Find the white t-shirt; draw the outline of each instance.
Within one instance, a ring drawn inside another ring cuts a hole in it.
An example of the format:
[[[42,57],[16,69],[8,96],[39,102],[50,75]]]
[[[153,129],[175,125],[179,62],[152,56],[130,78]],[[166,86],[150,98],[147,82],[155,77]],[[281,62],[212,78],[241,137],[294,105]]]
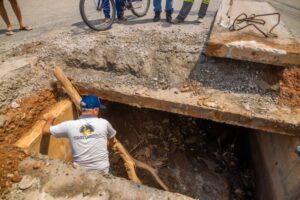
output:
[[[109,168],[109,163],[107,145],[107,140],[110,139],[116,135],[116,131],[112,127],[110,123],[105,119],[88,116],[82,116],[81,119],[68,121],[50,127],[50,131],[53,136],[58,137],[68,137],[70,141],[72,149],[73,155],[73,161],[78,164],[88,169],[94,169],[103,170]]]

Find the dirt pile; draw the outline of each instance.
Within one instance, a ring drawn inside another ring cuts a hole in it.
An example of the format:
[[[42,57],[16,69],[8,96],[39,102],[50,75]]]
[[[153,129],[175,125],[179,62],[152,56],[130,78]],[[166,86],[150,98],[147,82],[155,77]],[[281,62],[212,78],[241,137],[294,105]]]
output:
[[[286,68],[283,73],[282,76],[282,78],[280,86],[280,103],[284,105],[290,106],[294,109],[300,109],[300,68],[298,67],[292,67],[290,68]]]
[[[63,199],[61,200],[68,199],[80,200],[85,199],[89,200],[100,199],[104,200],[113,199],[167,199],[190,200],[191,198],[178,194],[170,193],[134,183],[120,178],[110,176],[104,178],[99,171],[90,171],[77,167],[76,168],[70,163],[65,163],[57,160],[53,160],[40,155],[34,155],[24,160],[20,166],[20,171],[24,176],[20,183],[14,184],[11,192],[3,197],[5,199],[32,199],[37,200],[42,199],[46,200]]]
[[[18,169],[18,165],[28,154],[27,152],[19,149],[13,146],[13,145],[26,131],[30,129],[33,123],[41,117],[43,111],[44,111],[52,104],[56,102],[53,92],[49,90],[45,90],[37,94],[33,94],[26,98],[15,100],[11,103],[10,107],[3,111],[1,115],[0,138],[0,185],[1,187],[0,192],[2,192],[11,186],[12,183],[20,181]]]

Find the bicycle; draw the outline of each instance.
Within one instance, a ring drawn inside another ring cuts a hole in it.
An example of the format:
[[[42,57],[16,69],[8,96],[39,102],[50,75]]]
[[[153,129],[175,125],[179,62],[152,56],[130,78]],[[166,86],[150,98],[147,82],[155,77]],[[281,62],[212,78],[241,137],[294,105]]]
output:
[[[104,31],[110,28],[114,22],[116,17],[116,6],[114,2],[114,0],[80,0],[80,5],[79,3],[81,17],[87,26],[96,31]],[[150,0],[125,0],[124,2],[123,9],[126,10],[131,10],[132,14],[138,17],[142,17],[146,15],[149,9],[150,5]]]

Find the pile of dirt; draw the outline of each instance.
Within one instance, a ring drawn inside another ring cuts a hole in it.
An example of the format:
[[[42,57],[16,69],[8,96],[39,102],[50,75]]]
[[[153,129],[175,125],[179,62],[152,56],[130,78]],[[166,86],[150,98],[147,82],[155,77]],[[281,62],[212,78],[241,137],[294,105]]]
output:
[[[108,105],[103,114],[104,118],[107,118],[117,130],[117,136],[132,155],[137,159],[145,162],[158,170],[160,176],[166,184],[172,191],[187,195],[194,198],[205,199],[253,199],[255,183],[247,139],[247,129],[182,116],[154,110],[133,108],[122,104],[113,103]],[[110,154],[113,175],[127,177],[122,160],[118,155]],[[144,184],[155,187],[160,188],[150,175],[146,171],[139,170],[138,173]]]
[[[282,75],[282,79],[280,85],[280,102],[282,105],[286,105],[291,107],[295,109],[299,109],[300,107],[300,68],[298,67],[291,67],[285,69]]]
[[[8,200],[25,199],[52,200],[56,199],[65,200],[92,200],[125,199],[165,199],[188,200],[192,200],[192,198],[177,193],[173,193],[160,190],[131,182],[121,178],[110,176],[104,176],[96,170],[87,170],[83,168],[77,167],[69,163],[51,159],[49,157],[38,154],[29,157],[20,163],[20,172],[24,175],[21,182],[13,185],[9,193],[4,195],[0,194],[0,198]]]
[[[24,98],[14,100],[8,108],[1,113],[0,118],[0,185],[0,192],[2,192],[11,186],[12,182],[17,182],[21,180],[18,170],[18,164],[29,154],[25,151],[12,146],[26,131],[30,129],[33,123],[41,118],[43,112],[47,110],[48,107],[56,102],[55,96],[53,92],[49,90],[45,90],[40,92]]]

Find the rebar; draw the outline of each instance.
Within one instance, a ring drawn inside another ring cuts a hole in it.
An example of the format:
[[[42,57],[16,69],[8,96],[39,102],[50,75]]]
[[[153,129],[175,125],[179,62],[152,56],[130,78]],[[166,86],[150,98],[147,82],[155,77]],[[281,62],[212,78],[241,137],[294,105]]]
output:
[[[233,23],[229,28],[230,31],[238,31],[246,28],[247,27],[252,26],[255,28],[266,37],[276,37],[278,36],[274,33],[272,33],[272,32],[276,26],[277,27],[280,22],[280,13],[273,13],[263,14],[257,15],[253,14],[249,16],[248,16],[244,13],[242,13],[236,17]],[[261,29],[258,25],[264,26],[266,25],[266,21],[263,19],[259,19],[259,17],[271,16],[272,15],[277,15],[277,21],[275,25],[271,27],[271,29],[270,30],[266,32]],[[244,22],[247,24],[239,28],[239,24],[243,23]]]

